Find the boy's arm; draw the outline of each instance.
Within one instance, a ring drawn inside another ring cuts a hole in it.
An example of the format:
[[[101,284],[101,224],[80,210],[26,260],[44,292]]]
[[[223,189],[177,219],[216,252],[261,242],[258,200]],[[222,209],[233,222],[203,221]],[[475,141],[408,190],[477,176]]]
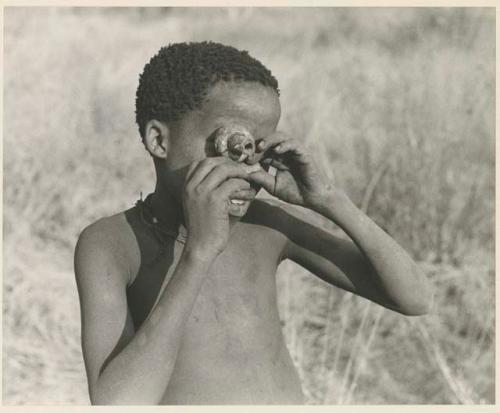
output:
[[[128,311],[122,254],[115,252],[116,239],[111,239],[97,226],[91,226],[82,232],[75,250],[75,273],[79,292],[82,318],[82,343],[92,404],[157,404],[161,399],[170,379],[186,324],[201,287],[212,263],[227,244],[229,236],[228,200],[231,194],[248,191],[247,174],[242,167],[221,158],[213,158],[193,163],[188,173],[183,202],[188,232],[188,239],[178,264],[154,308],[138,330],[134,332]]]
[[[311,209],[321,215],[314,220],[310,211],[302,211],[291,205],[284,204],[275,216],[273,225],[288,236],[289,242],[285,255],[328,282],[378,303],[386,307],[407,315],[418,315],[428,313],[432,303],[432,292],[428,281],[422,272],[401,246],[353,204],[345,194],[327,183],[323,173],[296,141],[291,140],[281,134],[277,134],[263,143],[261,149],[267,153],[261,163],[273,165],[277,170],[275,177],[263,172],[257,172],[251,175],[254,181],[261,184],[272,194],[285,201]],[[321,225],[321,220],[329,220],[340,226],[350,237],[352,241],[343,240],[335,236]]]
[[[289,240],[284,256],[299,264],[327,282],[331,284],[364,297],[385,307],[406,315],[419,315],[427,313],[431,308],[432,298],[429,282],[415,263],[408,255],[391,237],[364,214],[342,193],[337,199],[325,197],[324,203],[310,208],[323,215],[313,220],[311,211],[301,210],[291,205],[282,206],[282,230],[287,236]],[[341,227],[353,241],[340,238],[327,229],[329,222],[321,226],[321,222],[331,220]]]
[[[164,291],[157,305],[136,333],[128,310],[125,290],[126,284],[119,264],[109,250],[109,244],[103,243],[100,236],[89,228],[80,236],[75,253],[75,273],[80,297],[82,328],[82,347],[87,373],[91,402],[98,405],[113,404],[157,404],[161,399],[172,372],[184,326],[207,271],[207,263],[187,253],[182,256],[168,286]]]

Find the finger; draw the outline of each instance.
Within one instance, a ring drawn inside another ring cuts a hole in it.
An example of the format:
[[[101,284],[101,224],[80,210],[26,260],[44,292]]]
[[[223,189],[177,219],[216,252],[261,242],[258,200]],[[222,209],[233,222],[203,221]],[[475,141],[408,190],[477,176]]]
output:
[[[250,181],[255,183],[261,186],[268,192],[273,195],[275,190],[275,176],[263,171],[256,171],[258,172],[251,173],[248,178]]]
[[[256,148],[258,152],[264,152],[270,148],[280,143],[288,140],[290,138],[285,133],[281,132],[276,132],[272,134],[263,139],[258,143]]]
[[[213,190],[221,185],[225,181],[231,178],[239,178],[243,180],[248,178],[248,173],[242,165],[232,161],[228,160],[226,163],[220,164],[213,168],[200,183],[199,186],[203,186],[207,190]],[[249,183],[245,181],[247,185],[249,188]]]
[[[284,164],[291,167],[296,166],[303,164],[307,164],[311,163],[311,159],[307,151],[306,152],[301,144],[294,140],[288,140],[290,141],[283,142],[274,147],[272,150],[279,161]]]
[[[278,170],[283,171],[289,171],[290,169],[290,167],[281,160],[279,159],[273,159],[270,165]]]
[[[279,170],[285,171],[290,169],[281,159],[277,158],[265,158],[265,159],[261,161],[261,163],[264,167],[267,166],[271,166]]]
[[[191,181],[191,178],[194,172],[198,167],[201,161],[202,160],[198,160],[193,162],[189,165],[189,166],[188,170],[184,178],[184,191],[188,192],[192,190],[194,187]]]
[[[298,155],[302,155],[302,149],[298,143],[296,141],[292,140],[288,140],[279,143],[272,148],[273,152],[277,154],[283,154],[292,152]]]
[[[256,195],[256,191],[253,189],[240,189],[242,190],[237,190],[232,192],[229,194],[230,198],[242,199],[243,200],[252,200],[254,199]]]
[[[218,186],[213,192],[217,199],[227,200],[230,196],[237,197],[242,196],[246,197],[242,199],[249,199],[250,190],[248,192],[249,183],[241,179],[231,178],[225,181]]]
[[[194,188],[199,185],[208,174],[217,166],[226,162],[227,162],[227,158],[220,156],[222,157],[215,157],[205,158],[197,163],[192,171],[188,171],[186,178],[189,182],[189,185]]]
[[[188,182],[191,177],[193,173],[198,166],[201,161],[202,160],[196,160],[198,161],[193,161],[189,166],[188,170],[185,177],[185,181]]]

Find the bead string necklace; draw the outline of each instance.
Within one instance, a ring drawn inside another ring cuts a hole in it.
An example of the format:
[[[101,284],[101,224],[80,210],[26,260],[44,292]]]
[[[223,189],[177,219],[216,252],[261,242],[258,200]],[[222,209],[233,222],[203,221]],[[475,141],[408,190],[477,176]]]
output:
[[[166,245],[167,242],[165,236],[181,243],[185,244],[187,240],[187,232],[184,226],[181,223],[178,233],[165,227],[162,223],[155,215],[153,211],[151,202],[152,194],[148,195],[145,200],[142,200],[142,192],[140,198],[136,203],[142,222],[147,226],[152,229],[155,235],[162,244]]]

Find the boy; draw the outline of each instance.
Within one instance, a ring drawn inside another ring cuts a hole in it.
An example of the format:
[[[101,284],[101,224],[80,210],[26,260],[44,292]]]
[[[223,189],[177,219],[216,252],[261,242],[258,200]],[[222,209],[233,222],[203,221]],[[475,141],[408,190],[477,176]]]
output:
[[[327,282],[406,315],[419,315],[430,311],[432,295],[426,278],[402,248],[352,203],[342,191],[330,184],[299,142],[275,131],[280,115],[278,83],[267,68],[244,52],[216,43],[177,43],[161,49],[145,67],[137,89],[136,118],[144,145],[152,157],[156,172],[155,192],[129,210],[99,220],[82,231],[75,250],[75,271],[81,304],[82,344],[92,404],[302,404],[301,386],[283,339],[276,302],[275,271],[282,260],[291,259]],[[235,124],[249,131],[255,139],[255,154],[244,163],[214,152],[214,131]],[[352,238],[351,242],[339,239],[318,225],[318,218],[335,222]],[[253,199],[261,186],[281,201]],[[270,165],[276,169],[275,175],[268,173]]]

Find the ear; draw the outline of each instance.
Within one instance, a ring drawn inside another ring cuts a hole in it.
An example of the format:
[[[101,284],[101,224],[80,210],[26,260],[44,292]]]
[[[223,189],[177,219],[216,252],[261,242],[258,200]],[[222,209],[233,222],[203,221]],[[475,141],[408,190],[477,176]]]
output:
[[[169,131],[168,127],[165,123],[155,120],[151,120],[147,122],[145,129],[144,144],[147,150],[151,155],[155,157],[164,159],[167,157],[169,138]]]

